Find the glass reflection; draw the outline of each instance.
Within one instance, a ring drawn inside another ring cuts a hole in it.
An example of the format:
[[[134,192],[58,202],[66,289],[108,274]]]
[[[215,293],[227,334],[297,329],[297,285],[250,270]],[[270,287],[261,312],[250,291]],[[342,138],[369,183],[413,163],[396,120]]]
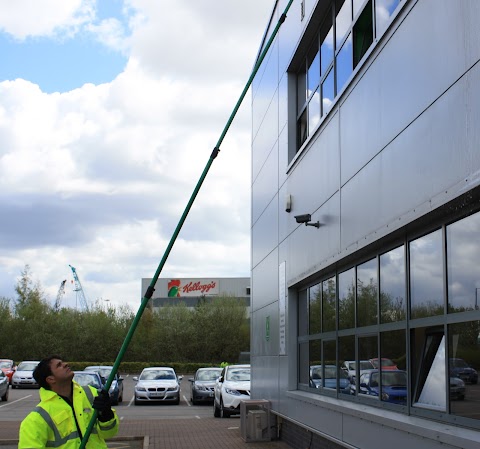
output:
[[[333,34],[333,27],[332,22],[331,11],[329,11],[323,24],[321,28],[320,35],[320,40],[321,44],[320,48],[321,58],[321,72],[322,76],[326,72],[333,60],[334,55]]]
[[[308,335],[309,316],[307,292],[308,291],[304,290],[299,293],[298,304],[298,335],[301,336]]]
[[[312,134],[314,130],[320,121],[320,95],[318,89],[314,94],[310,100],[308,107],[308,134]]]
[[[350,76],[353,70],[353,56],[352,39],[352,35],[350,34],[341,49],[337,56],[337,62],[336,66],[337,74],[337,94],[341,91],[343,87],[346,83]]]
[[[309,385],[309,380],[310,376],[309,369],[310,371],[309,364],[309,342],[303,342],[299,344],[299,355],[298,353],[299,361],[299,383],[306,384],[304,385]]]
[[[310,359],[309,366],[310,371],[309,374],[309,388],[318,388],[318,371],[313,367],[317,367],[321,365],[321,341],[319,340],[309,341],[309,361]]]
[[[362,6],[365,1],[366,0],[353,0],[353,16],[355,17],[361,9]]]
[[[382,323],[393,322],[405,320],[406,316],[405,287],[406,278],[405,275],[405,264],[404,245],[380,256],[380,317]]]
[[[450,387],[449,397],[450,407],[450,412],[456,415],[474,419],[480,419],[480,387],[478,384],[478,372],[480,368],[480,343],[479,339],[480,333],[480,321],[472,321],[465,323],[457,324],[449,326],[449,365]]]
[[[325,369],[325,374],[324,379],[322,382],[322,386],[325,388],[329,388],[336,389],[337,387],[336,379],[337,377],[338,366],[336,360],[336,340],[331,340],[329,341],[324,341],[323,344],[324,357],[323,358],[323,364],[326,368]],[[344,371],[340,372],[344,375]],[[334,373],[331,371],[334,370]]]
[[[318,44],[311,47],[310,52],[307,59],[309,65],[307,75],[307,95],[309,96],[316,90],[319,85],[320,77],[320,55],[318,51]]]
[[[317,284],[309,289],[309,335],[320,333],[321,331],[321,284]]]
[[[378,292],[377,271],[377,263],[375,258],[369,261],[357,266],[357,326],[364,326],[373,325],[377,324],[377,319],[378,315],[377,310],[377,296]]]
[[[333,104],[334,96],[334,72],[333,68],[332,68],[322,84],[322,115],[326,115],[330,110]]]
[[[410,243],[410,258],[411,318],[419,318],[444,314],[444,309],[442,251],[442,236],[441,229],[411,242]]]
[[[322,283],[323,295],[322,301],[323,307],[323,312],[322,316],[323,320],[323,332],[336,331],[336,278],[332,277]]]
[[[376,36],[378,37],[382,35],[390,23],[392,14],[393,14],[400,2],[400,0],[376,0],[375,5],[376,29]]]
[[[305,110],[301,115],[298,121],[297,128],[297,135],[298,143],[297,147],[300,148],[301,146],[306,140],[308,136],[307,117],[307,111]]]
[[[343,39],[351,24],[352,20],[352,11],[351,0],[336,0],[336,18],[335,22],[336,26],[336,48],[339,48]]]
[[[338,278],[339,290],[339,305],[338,309],[339,319],[339,329],[344,329],[353,328],[355,325],[355,297],[354,292],[355,286],[354,267],[346,272],[340,273]]]
[[[353,387],[355,380],[355,337],[352,335],[348,336],[340,337],[338,339],[339,363],[340,367],[344,372],[347,376],[350,382],[353,382]]]
[[[478,309],[479,305],[480,285],[480,272],[478,268],[480,265],[480,243],[478,236],[480,225],[480,213],[477,213],[447,226],[447,259],[448,281],[448,307],[449,313],[460,312],[467,310]]]
[[[376,369],[380,368],[381,372],[395,372],[399,370],[407,373],[406,368],[406,334],[405,330],[384,332],[380,334],[380,363],[378,359],[370,360]],[[392,394],[392,390],[382,382],[382,394],[381,399],[382,401],[402,403],[406,405],[408,395],[407,388],[407,383],[404,384],[404,394],[403,399],[400,399],[397,391],[397,399],[393,402]]]
[[[297,75],[297,112],[300,112],[303,108],[305,104],[307,98],[306,81],[307,83],[306,76],[306,68],[304,63]]]

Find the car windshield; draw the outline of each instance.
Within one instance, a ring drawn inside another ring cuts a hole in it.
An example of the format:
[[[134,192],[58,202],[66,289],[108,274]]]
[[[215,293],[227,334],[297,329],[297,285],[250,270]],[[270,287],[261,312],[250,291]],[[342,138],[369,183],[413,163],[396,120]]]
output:
[[[226,380],[231,381],[250,381],[250,368],[241,368],[243,369],[237,368],[239,369],[231,369],[227,371],[227,373]]]
[[[18,371],[33,371],[36,367],[38,364],[39,363],[29,362],[21,362],[18,367]]]
[[[221,374],[221,370],[202,370],[197,373],[197,376],[196,380],[201,381],[213,381],[217,379],[220,375]]]
[[[364,370],[373,369],[373,365],[368,361],[360,361],[360,370]]]
[[[11,368],[13,364],[11,363],[13,362],[5,361],[0,361],[0,368]]]
[[[92,373],[82,372],[84,373],[75,373],[74,378],[73,378],[79,385],[84,386],[90,385],[98,389],[102,389],[102,386],[98,377],[98,376]]]
[[[176,379],[176,377],[173,371],[171,370],[148,370],[141,373],[140,380],[172,380]]]
[[[386,372],[382,372],[382,382],[383,386],[399,386],[406,387],[407,383],[406,373],[402,371],[388,371]],[[379,373],[373,373],[371,380],[371,385],[378,385]]]

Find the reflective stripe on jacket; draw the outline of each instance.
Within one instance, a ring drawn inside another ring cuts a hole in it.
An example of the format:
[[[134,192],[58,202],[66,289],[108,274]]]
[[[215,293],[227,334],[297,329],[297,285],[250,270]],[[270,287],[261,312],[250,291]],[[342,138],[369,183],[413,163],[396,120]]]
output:
[[[92,407],[93,399],[98,394],[95,388],[88,386],[82,387],[73,381],[73,407],[75,411],[76,421],[71,407],[61,396],[50,390],[40,388],[40,397],[41,401],[37,406],[21,423],[18,449],[54,448],[69,449],[76,449],[80,446],[81,438],[85,433],[94,411]],[[97,420],[93,428],[86,447],[90,449],[99,448],[108,448],[104,439],[114,437],[118,431],[118,418],[114,410],[114,416],[112,420],[102,423]],[[79,429],[77,429],[77,421]]]

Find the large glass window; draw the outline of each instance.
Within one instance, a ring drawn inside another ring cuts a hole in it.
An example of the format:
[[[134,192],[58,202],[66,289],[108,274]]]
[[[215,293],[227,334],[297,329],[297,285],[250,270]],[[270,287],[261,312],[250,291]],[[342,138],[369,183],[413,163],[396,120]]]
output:
[[[365,326],[377,324],[378,312],[377,313],[378,295],[377,268],[377,259],[373,259],[362,264],[357,267],[357,327]]]
[[[297,76],[297,151],[318,126],[322,117],[328,114],[332,107],[336,96],[342,91],[356,66],[373,43],[374,30],[373,25],[373,0],[331,0],[331,6],[326,9],[324,16],[320,18],[321,25],[301,63]]]
[[[450,410],[452,414],[463,416],[469,418],[479,419],[480,415],[480,388],[478,385],[478,371],[480,368],[480,321],[471,321],[464,323],[449,326],[449,362],[448,360],[450,382],[449,391]]]
[[[478,232],[480,228],[480,213],[478,213],[447,226],[447,251],[448,273],[448,309],[449,313],[460,312],[479,308],[480,280],[480,240],[478,237]]]
[[[405,298],[406,286],[404,245],[380,256],[380,315],[382,323],[394,322],[405,320],[406,316],[406,303]]]
[[[319,381],[320,377],[320,370],[318,369],[321,365],[321,340],[314,340],[309,342],[309,361],[310,373],[309,386],[312,388],[316,388],[320,387]]]
[[[339,303],[338,307],[339,325],[339,329],[347,329],[355,327],[355,269],[353,268],[349,270],[339,274]]]
[[[420,318],[444,314],[443,275],[442,231],[438,230],[420,238],[410,242],[410,284],[411,306],[411,318]]]

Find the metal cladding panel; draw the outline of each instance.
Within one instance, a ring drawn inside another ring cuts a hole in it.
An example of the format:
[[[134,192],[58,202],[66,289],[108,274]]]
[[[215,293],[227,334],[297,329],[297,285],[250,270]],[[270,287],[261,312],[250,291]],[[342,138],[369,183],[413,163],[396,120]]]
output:
[[[273,302],[278,300],[278,251],[274,250],[252,270],[251,303],[251,310],[255,311],[264,307]]]
[[[252,371],[251,376],[252,380],[251,385],[251,399],[263,399],[271,401],[272,410],[278,408],[278,389],[279,391],[278,378],[280,373],[279,366],[279,360],[278,356],[271,357],[267,356],[253,356],[254,363],[252,365]]]
[[[263,213],[255,223],[252,229],[251,235],[252,241],[252,267],[254,267],[278,246],[278,200],[277,195],[269,204]]]
[[[260,68],[256,78],[259,77],[259,88],[253,97],[252,106],[252,135],[255,137],[259,129],[262,125],[263,120],[266,113],[277,89],[279,81],[278,72],[278,43],[273,43]]]
[[[478,21],[465,21],[469,14],[480,14],[477,0],[457,2],[443,1],[440,8],[437,0],[425,0],[417,3],[363,75],[341,107],[342,186],[375,155],[451,85],[480,57],[480,33],[478,33]]]
[[[294,216],[309,213],[313,215],[321,205],[339,190],[340,162],[339,153],[338,128],[339,122],[337,113],[329,121],[327,125],[315,139],[289,174],[286,193],[291,194],[292,198],[292,210],[290,214],[289,232],[293,231],[297,226]]]
[[[279,305],[277,301],[259,309],[254,310],[251,315],[252,336],[251,343],[251,354],[254,356],[278,356],[279,352]]]
[[[287,14],[287,18],[280,28],[278,36],[279,36],[279,73],[285,73],[300,39],[307,21],[307,20],[300,21],[300,1],[292,3],[292,4],[288,13]],[[279,0],[278,12],[283,13],[288,3],[288,0]]]
[[[339,221],[340,209],[340,195],[337,193],[316,212],[312,216],[312,221],[320,221],[321,225],[320,228],[311,227],[300,224],[289,237],[287,243],[288,247],[287,268],[287,281],[291,282],[295,280],[299,280],[330,264],[329,259],[335,257],[340,251],[340,225]]]
[[[287,178],[288,156],[288,126],[285,126],[280,132],[278,143],[278,185],[281,186],[286,182]]]
[[[417,218],[411,211],[457,185],[461,184],[474,172],[480,169],[479,144],[471,139],[478,136],[478,130],[470,134],[465,132],[478,116],[479,88],[478,83],[472,85],[466,76],[459,81],[342,188],[342,247],[346,247],[372,233],[379,228],[396,221],[401,223],[403,215],[409,214],[409,220]],[[480,77],[480,68],[474,67],[469,77]],[[451,114],[457,110],[467,111],[460,114]]]
[[[256,221],[265,209],[270,201],[274,198],[278,191],[278,152],[277,148],[273,148],[254,182],[252,186],[252,224]]]
[[[252,180],[254,180],[258,175],[268,156],[277,142],[279,133],[278,126],[278,96],[276,91],[265,115],[261,126],[252,144]]]

